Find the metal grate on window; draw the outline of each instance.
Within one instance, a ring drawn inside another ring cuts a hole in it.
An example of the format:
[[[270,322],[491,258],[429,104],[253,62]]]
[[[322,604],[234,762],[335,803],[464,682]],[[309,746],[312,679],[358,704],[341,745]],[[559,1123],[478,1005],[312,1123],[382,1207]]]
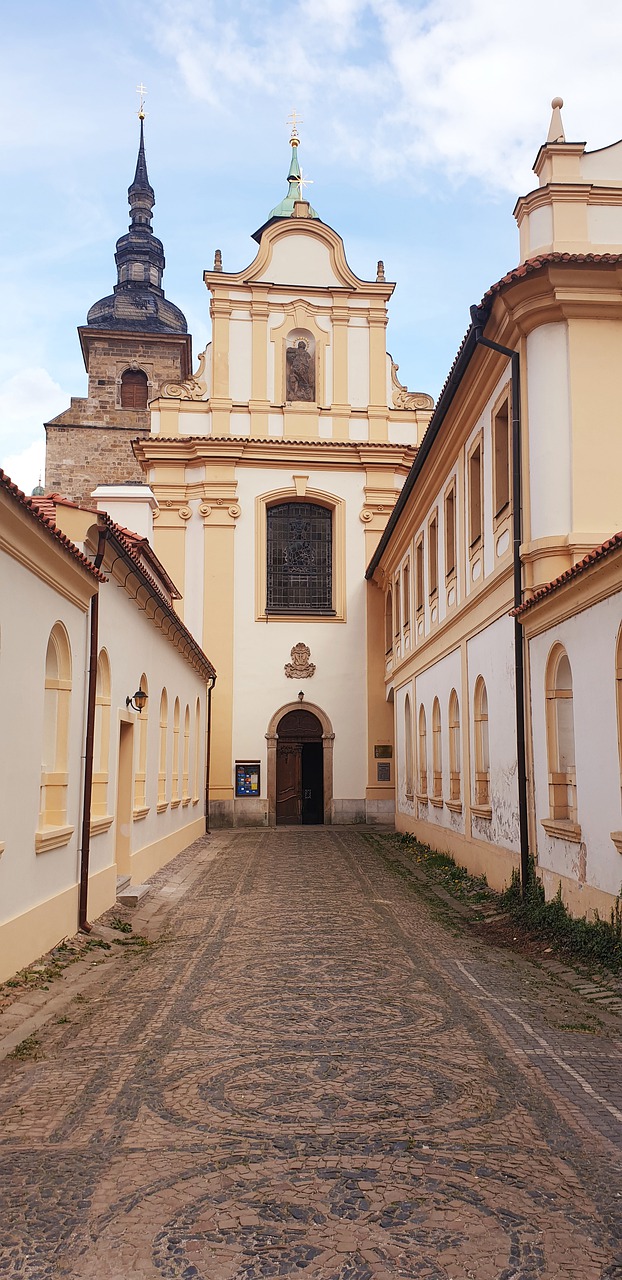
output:
[[[332,588],[332,510],[312,503],[285,503],[269,507],[267,513],[267,590],[266,613],[304,612],[333,613]]]

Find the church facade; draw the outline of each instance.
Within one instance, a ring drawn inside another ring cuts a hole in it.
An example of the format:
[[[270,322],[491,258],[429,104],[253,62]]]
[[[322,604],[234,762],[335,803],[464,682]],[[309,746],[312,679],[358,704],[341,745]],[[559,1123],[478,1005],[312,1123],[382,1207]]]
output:
[[[135,442],[135,453],[157,505],[153,536],[157,553],[183,588],[183,619],[208,649],[217,669],[210,787],[212,824],[391,822],[393,814],[392,710],[383,697],[381,593],[367,597],[364,578],[366,566],[411,465],[433,408],[432,398],[403,388],[386,347],[387,305],[395,286],[385,280],[381,262],[373,280],[359,280],[348,266],[342,240],[301,197],[297,134],[293,133],[287,195],[255,235],[259,248],[249,267],[234,273],[223,271],[219,257],[204,279],[210,294],[212,339],[193,378],[165,384],[152,406],[152,433]]]

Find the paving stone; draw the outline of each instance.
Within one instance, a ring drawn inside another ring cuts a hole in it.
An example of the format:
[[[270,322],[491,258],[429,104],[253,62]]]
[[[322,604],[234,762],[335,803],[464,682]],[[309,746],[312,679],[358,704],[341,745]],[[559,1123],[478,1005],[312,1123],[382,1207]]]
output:
[[[622,1127],[622,1059],[613,1012],[599,1001],[597,1035],[580,1034],[594,1007],[594,992],[577,992],[559,971],[501,952],[437,920],[415,886],[406,883],[382,856],[383,836],[347,829],[316,828],[222,833],[203,839],[151,879],[149,900],[131,918],[150,943],[113,946],[100,969],[86,963],[71,985],[54,983],[47,998],[11,1035],[38,1020],[38,1057],[6,1058],[0,1065],[0,1277],[148,1280],[256,1280],[281,1275],[337,1280],[615,1280],[621,1275],[620,1142]]]

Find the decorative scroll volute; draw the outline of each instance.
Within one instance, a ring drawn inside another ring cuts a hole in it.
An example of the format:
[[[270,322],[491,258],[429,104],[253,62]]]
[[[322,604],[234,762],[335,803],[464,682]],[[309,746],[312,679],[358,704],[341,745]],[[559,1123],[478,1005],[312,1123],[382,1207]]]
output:
[[[199,364],[195,374],[183,382],[168,381],[163,384],[160,390],[160,397],[191,401],[200,401],[207,398],[207,384],[204,376],[207,352],[207,348],[199,355]]]
[[[392,398],[393,408],[413,410],[431,410],[435,407],[433,397],[426,393],[410,392],[407,387],[401,384],[397,376],[399,366],[392,359],[391,364]]]

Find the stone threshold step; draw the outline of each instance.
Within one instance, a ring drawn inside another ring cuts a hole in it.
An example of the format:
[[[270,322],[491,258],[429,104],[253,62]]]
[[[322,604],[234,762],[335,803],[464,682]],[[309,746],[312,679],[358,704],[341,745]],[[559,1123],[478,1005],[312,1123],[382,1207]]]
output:
[[[129,884],[122,891],[117,893],[117,900],[122,906],[134,907],[138,906],[150,892],[151,886],[146,884],[140,885],[133,885]]]

